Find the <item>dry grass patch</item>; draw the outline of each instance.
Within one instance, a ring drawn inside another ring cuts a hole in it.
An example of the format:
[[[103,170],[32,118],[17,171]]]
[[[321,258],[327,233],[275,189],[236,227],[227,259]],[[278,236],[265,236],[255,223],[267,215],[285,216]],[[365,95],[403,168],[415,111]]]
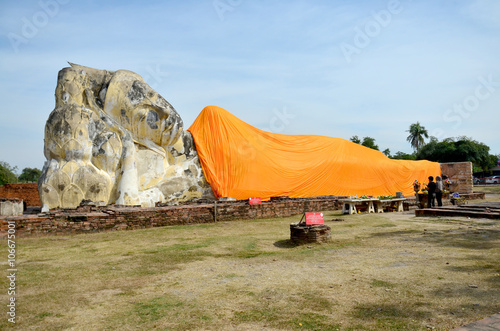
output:
[[[26,329],[59,329],[82,330],[96,329],[125,330],[146,329],[181,330],[425,330],[429,327],[445,330],[500,312],[500,221],[413,217],[413,213],[341,215],[337,212],[326,212],[326,223],[332,227],[332,241],[328,244],[295,246],[289,241],[289,224],[298,221],[301,217],[267,220],[252,220],[58,237],[23,238],[18,241],[18,287],[17,326]],[[0,295],[1,302],[6,302],[7,296],[4,290]],[[2,319],[0,328],[9,327],[7,320]],[[5,277],[0,280],[0,285],[7,288]],[[5,241],[0,251],[6,257]]]
[[[474,192],[483,192],[487,194],[495,194],[500,195],[500,185],[474,185]]]
[[[496,202],[500,200],[500,185],[474,185],[474,192],[480,192],[485,193],[485,199],[481,201],[486,202]]]

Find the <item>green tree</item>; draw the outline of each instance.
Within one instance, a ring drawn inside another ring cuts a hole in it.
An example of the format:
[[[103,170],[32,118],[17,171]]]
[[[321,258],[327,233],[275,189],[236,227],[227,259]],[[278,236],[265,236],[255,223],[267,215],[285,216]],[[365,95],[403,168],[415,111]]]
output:
[[[17,181],[17,177],[14,172],[17,171],[17,167],[12,167],[6,162],[0,161],[0,185],[3,185],[7,183],[16,183]]]
[[[485,143],[478,142],[469,137],[447,138],[440,142],[437,138],[431,137],[430,142],[423,146],[417,154],[417,159],[424,159],[443,163],[444,162],[461,162],[468,161],[472,162],[476,169],[480,169],[485,171],[496,165],[497,160],[496,156],[488,154],[490,149]]]
[[[377,150],[379,150],[378,145],[375,144],[375,139],[370,137],[364,137],[361,141],[357,135],[355,135],[351,137],[350,140],[351,141],[355,143],[360,144],[363,146],[371,148]]]
[[[388,148],[386,148],[382,153],[388,157],[390,158],[391,156],[390,149]]]
[[[362,143],[361,141],[361,145],[377,150],[379,150],[378,144],[377,146],[375,143],[375,139],[370,137],[364,137]]]
[[[421,126],[419,122],[417,120],[417,123],[411,124],[409,128],[410,129],[405,131],[410,133],[408,137],[407,136],[407,140],[411,145],[417,152],[418,153],[421,148],[425,143],[425,139],[423,138],[429,138],[428,133],[425,127]]]
[[[38,180],[41,175],[41,170],[40,170],[36,168],[24,168],[21,174],[18,179],[22,182],[37,182]]]
[[[399,151],[392,156],[390,157],[393,159],[413,160],[416,160],[416,155],[415,153],[409,154]]]
[[[357,135],[355,135],[351,137],[350,140],[351,141],[358,144],[361,144],[361,141]]]

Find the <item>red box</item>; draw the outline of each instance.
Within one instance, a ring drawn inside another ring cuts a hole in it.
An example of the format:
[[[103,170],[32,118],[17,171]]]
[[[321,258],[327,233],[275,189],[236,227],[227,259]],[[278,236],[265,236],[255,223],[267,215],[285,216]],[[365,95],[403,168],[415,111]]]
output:
[[[323,213],[319,213],[307,212],[305,213],[306,225],[319,225],[324,224],[324,218]]]
[[[262,202],[260,197],[256,197],[252,198],[249,198],[249,203],[250,205],[261,204],[261,202]]]

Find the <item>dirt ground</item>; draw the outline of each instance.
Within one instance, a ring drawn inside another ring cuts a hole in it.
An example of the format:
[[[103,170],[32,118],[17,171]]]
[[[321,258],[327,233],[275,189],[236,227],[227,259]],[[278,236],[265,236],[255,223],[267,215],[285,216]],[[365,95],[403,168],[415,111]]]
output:
[[[93,329],[124,330],[146,329],[181,330],[448,330],[500,312],[500,220],[432,217],[415,217],[414,211],[398,213],[343,215],[338,211],[326,211],[324,222],[333,229],[330,243],[295,246],[290,241],[289,223],[298,221],[300,217],[266,220],[247,220],[197,225],[55,237],[25,238],[19,242],[18,303],[19,329],[47,329],[86,330]],[[499,195],[488,195],[488,201],[500,201]],[[0,320],[0,328],[9,327],[5,320]],[[1,302],[6,302],[6,293],[0,293]],[[6,279],[0,279],[0,286],[7,287]],[[4,244],[0,254],[6,254]]]

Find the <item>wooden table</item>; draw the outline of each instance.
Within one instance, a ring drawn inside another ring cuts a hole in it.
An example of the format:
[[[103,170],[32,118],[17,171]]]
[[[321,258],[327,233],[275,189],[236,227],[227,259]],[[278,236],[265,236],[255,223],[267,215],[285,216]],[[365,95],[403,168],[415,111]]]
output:
[[[355,198],[349,198],[347,199],[339,199],[340,202],[342,202],[342,214],[356,214],[357,212],[356,204],[367,204],[367,209],[368,213],[375,213],[377,211],[379,213],[383,213],[383,204],[390,202],[396,202],[397,208],[398,213],[403,211],[403,202],[407,199],[405,198],[382,199],[374,198],[359,199]],[[375,210],[376,205],[376,211]]]
[[[375,212],[374,203],[375,202],[379,200],[376,198],[357,199],[355,198],[349,198],[347,199],[339,199],[339,201],[343,203],[342,208],[342,213],[344,214],[348,213],[349,214],[355,214],[357,213],[356,204],[365,204],[365,202],[368,206],[368,211],[369,213],[373,213]]]
[[[396,202],[396,211],[398,212],[402,212],[404,211],[403,206],[403,202],[407,199],[405,198],[393,198],[391,199],[378,199],[376,203],[378,213],[383,213],[383,208],[382,204],[388,202]]]

